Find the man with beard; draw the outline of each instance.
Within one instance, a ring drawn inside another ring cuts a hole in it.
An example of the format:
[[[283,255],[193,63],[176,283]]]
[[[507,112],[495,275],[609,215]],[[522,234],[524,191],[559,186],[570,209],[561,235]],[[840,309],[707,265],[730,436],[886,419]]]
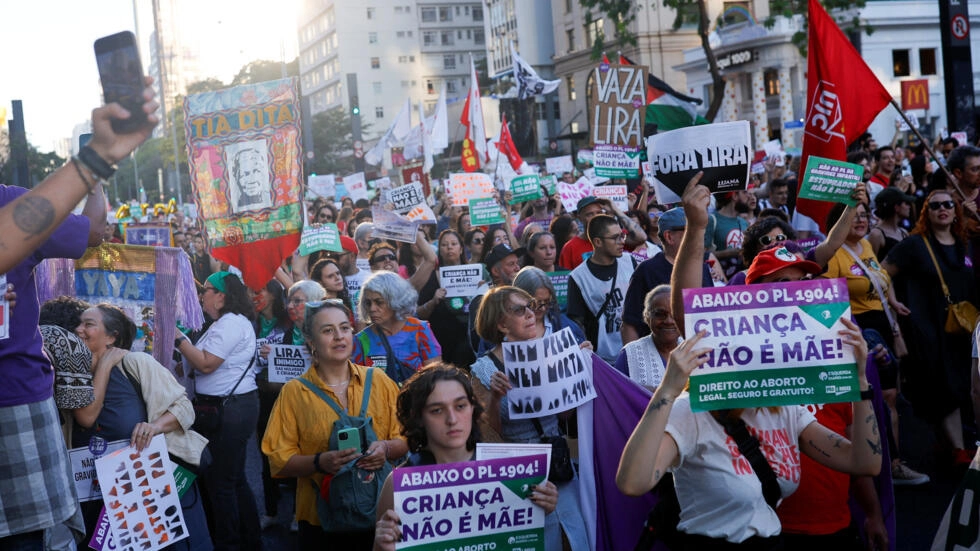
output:
[[[716,212],[710,217],[705,240],[707,250],[712,251],[721,263],[727,279],[744,268],[741,261],[741,253],[743,238],[743,232],[748,228],[748,222],[739,215],[749,212],[749,192],[741,190],[717,195],[716,200]]]

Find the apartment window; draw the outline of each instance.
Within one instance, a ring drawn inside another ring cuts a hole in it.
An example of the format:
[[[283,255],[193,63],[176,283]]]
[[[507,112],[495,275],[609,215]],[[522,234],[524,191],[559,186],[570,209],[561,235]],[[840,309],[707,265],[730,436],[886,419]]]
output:
[[[937,75],[936,54],[936,49],[934,48],[919,49],[919,66],[921,75]]]
[[[420,12],[421,14],[421,22],[436,22],[437,18],[437,11],[435,7],[423,7]]]
[[[574,0],[565,0],[565,12],[570,14],[573,10]]]
[[[423,31],[423,46],[432,46],[438,44],[438,33],[434,31]]]
[[[366,8],[366,16],[368,20],[374,19],[375,13],[375,8]]]
[[[402,6],[396,6],[394,10],[395,14],[400,14],[404,13],[404,7]]]
[[[473,40],[476,45],[485,45],[485,35],[483,29],[478,29],[473,31]]]
[[[585,26],[586,42],[586,47],[591,47],[595,44],[596,40],[599,36],[604,36],[603,30],[604,22],[602,18],[591,21],[592,22]]]
[[[380,82],[373,82],[372,84],[373,92],[376,94],[381,94],[382,92],[382,83]]]
[[[764,85],[767,97],[776,96],[780,95],[780,84],[778,76],[778,70],[771,69],[764,72]]]
[[[439,19],[440,22],[449,22],[453,20],[453,15],[451,7],[438,7]]]
[[[378,41],[378,33],[376,32],[369,32],[368,34],[368,38],[369,44],[376,44]]]
[[[454,70],[456,67],[456,58],[455,54],[446,54],[443,58],[443,68],[447,70]]]
[[[378,57],[373,57],[371,58],[370,59],[370,64],[372,69],[380,69],[380,58]]]
[[[399,38],[404,38],[405,36],[405,31],[397,31],[396,33],[396,37]]]
[[[566,85],[568,97],[568,101],[575,101],[577,97],[575,87],[575,81],[574,76],[570,76],[566,77]]]
[[[459,30],[457,30],[457,39],[462,40],[463,38],[463,34],[461,29]]]
[[[567,52],[570,53],[575,50],[575,33],[574,29],[566,29],[567,48]]]
[[[475,22],[483,22],[483,13],[482,6],[474,6],[472,9],[472,20]]]
[[[412,30],[408,30],[410,31],[407,31],[407,36],[410,38],[414,36],[414,34]]]
[[[910,76],[910,51],[906,49],[900,50],[892,50],[893,75],[896,77]]]
[[[434,94],[435,90],[433,81],[427,79],[426,84],[426,89],[428,94]]]
[[[400,82],[402,88],[408,88],[409,84],[410,83],[406,80],[404,80]]]
[[[447,93],[456,93],[457,91],[456,81],[452,79],[446,81],[446,89]]]
[[[441,33],[441,45],[446,46],[450,46],[454,45],[454,34],[450,31],[445,31]]]
[[[376,119],[383,119],[384,117],[384,108],[379,106],[375,108],[375,115]]]
[[[469,16],[470,16],[470,6],[465,6],[464,9],[464,15]]]
[[[460,6],[456,6],[455,8],[455,12],[458,17],[461,13]]]

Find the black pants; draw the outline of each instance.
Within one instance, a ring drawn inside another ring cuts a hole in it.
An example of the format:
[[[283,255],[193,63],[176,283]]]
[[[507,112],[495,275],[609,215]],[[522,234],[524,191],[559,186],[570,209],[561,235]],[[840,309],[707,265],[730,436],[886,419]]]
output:
[[[301,520],[298,524],[299,528],[298,537],[298,550],[317,550],[332,549],[356,551],[369,551],[373,548],[374,536],[374,531],[356,532],[326,532],[320,527]]]
[[[260,524],[255,499],[245,476],[245,464],[248,440],[255,432],[259,410],[258,391],[231,396],[224,405],[220,426],[214,434],[204,434],[210,441],[209,445],[213,458],[213,463],[201,477],[202,487],[207,496],[207,501],[210,505],[208,512],[212,527],[211,532],[216,551],[261,550]]]
[[[821,535],[811,535],[782,533],[786,549],[796,551],[823,551],[827,550],[838,551],[860,551],[864,549],[856,529],[851,526],[833,534]]]
[[[722,539],[682,533],[681,540],[683,551],[781,551],[788,549],[796,550],[791,547],[784,547],[782,538],[778,536],[768,538],[754,537],[740,543],[732,543]]]
[[[265,513],[268,517],[278,517],[278,506],[281,496],[279,481],[271,477],[271,469],[268,458],[261,450],[262,442],[271,412],[280,390],[278,386],[274,387],[270,383],[260,384],[259,391],[259,412],[257,426],[257,440],[262,466],[262,478]]]

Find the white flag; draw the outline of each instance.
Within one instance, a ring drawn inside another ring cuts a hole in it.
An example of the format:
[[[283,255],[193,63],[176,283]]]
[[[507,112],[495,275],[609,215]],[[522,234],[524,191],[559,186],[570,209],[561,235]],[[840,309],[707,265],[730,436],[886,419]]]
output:
[[[517,83],[518,87],[517,97],[522,100],[538,95],[548,94],[557,89],[560,83],[560,79],[556,80],[545,80],[541,79],[531,66],[525,61],[519,57],[514,47],[513,42],[510,45],[513,61],[514,78]]]
[[[479,158],[481,165],[488,159],[487,146],[487,141],[477,74],[472,54],[471,55],[471,83],[468,94],[469,96],[469,106],[470,110],[468,114],[470,125],[471,138]]]
[[[431,117],[426,120],[425,125],[431,137],[431,145],[433,149],[433,154],[439,154],[449,146],[449,139],[446,97],[446,83],[443,81],[435,109]]]
[[[411,107],[410,100],[406,98],[402,108],[391,126],[372,148],[366,152],[364,158],[366,163],[373,166],[381,163],[385,149],[402,146],[409,136],[411,131]]]
[[[423,173],[429,173],[434,165],[433,156],[432,137],[428,128],[423,105],[420,99],[418,104],[420,123],[421,148],[424,161],[423,164]]]

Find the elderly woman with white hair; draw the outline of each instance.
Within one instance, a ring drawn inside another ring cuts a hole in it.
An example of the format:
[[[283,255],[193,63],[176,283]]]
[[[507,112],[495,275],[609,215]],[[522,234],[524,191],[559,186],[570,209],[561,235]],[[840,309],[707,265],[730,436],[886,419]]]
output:
[[[515,277],[513,285],[523,290],[534,298],[531,307],[535,314],[536,328],[536,337],[540,338],[562,330],[565,326],[570,328],[576,339],[581,344],[588,343],[583,330],[579,325],[565,315],[561,313],[556,294],[551,278],[542,270],[533,266],[526,266],[519,271]],[[585,347],[591,349],[591,344],[586,344]]]
[[[354,341],[354,353],[351,359],[355,364],[382,368],[391,379],[400,384],[427,363],[441,360],[441,348],[428,323],[413,316],[417,302],[417,293],[413,286],[394,272],[383,271],[372,274],[362,285],[359,306],[360,320],[370,321],[370,325],[356,335]]]
[[[642,386],[654,391],[662,381],[669,355],[683,339],[670,309],[670,293],[671,289],[669,285],[659,285],[647,293],[644,300],[643,318],[651,330],[649,337],[644,337],[628,343],[620,352],[614,367]]]

